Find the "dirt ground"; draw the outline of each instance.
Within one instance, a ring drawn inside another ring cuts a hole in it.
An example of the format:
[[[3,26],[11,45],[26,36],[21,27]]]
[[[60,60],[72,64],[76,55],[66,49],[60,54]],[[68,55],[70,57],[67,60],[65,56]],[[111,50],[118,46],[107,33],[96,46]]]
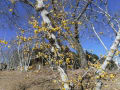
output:
[[[47,68],[44,71],[43,69],[39,71],[35,70],[37,71],[24,72],[16,71],[0,71],[0,90],[45,90],[58,89],[58,86],[53,83],[53,80],[57,78],[57,74],[56,76],[52,76],[57,73],[55,71],[53,74],[53,71],[51,69]]]
[[[61,86],[60,83],[57,82],[60,81],[59,73],[56,71],[51,70],[53,69],[48,68],[44,68],[39,71],[35,70],[37,71],[24,72],[16,71],[0,71],[0,90],[59,90]],[[103,82],[103,86],[102,90],[120,90],[120,73],[117,73],[115,78],[112,80],[106,80]],[[68,75],[71,80],[71,76],[72,78],[76,78],[77,76],[81,74],[81,75],[84,74],[84,71],[79,69],[77,70],[72,70],[68,71]],[[88,88],[88,89],[85,90],[92,90]],[[77,90],[81,90],[79,89],[74,89]]]

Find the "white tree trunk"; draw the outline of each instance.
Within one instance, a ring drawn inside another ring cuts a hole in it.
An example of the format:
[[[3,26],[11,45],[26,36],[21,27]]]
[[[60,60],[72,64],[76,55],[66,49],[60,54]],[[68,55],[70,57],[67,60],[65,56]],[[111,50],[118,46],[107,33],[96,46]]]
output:
[[[117,34],[116,38],[113,44],[110,49],[110,51],[109,51],[105,61],[104,62],[101,67],[102,68],[98,70],[98,74],[99,72],[100,74],[101,70],[105,70],[107,65],[109,62],[110,61],[111,61],[114,56],[115,53],[119,45],[120,41],[120,29]]]
[[[68,77],[66,73],[64,71],[60,66],[58,66],[58,70],[60,73],[61,78],[64,83],[64,86],[65,90],[70,90],[68,83]]]
[[[42,18],[43,18],[44,23],[47,23],[48,26],[47,26],[50,30],[52,27],[51,22],[48,16],[49,12],[45,9],[45,4],[44,6],[43,0],[36,0],[37,2],[36,6],[36,10],[40,10]],[[69,84],[66,82],[68,82],[68,78],[67,75],[63,69],[59,66],[58,65],[58,70],[60,73],[60,77],[61,75],[62,82],[64,82],[64,86],[65,90],[69,90]],[[54,46],[55,44],[56,48],[58,48],[60,51],[61,49],[57,41],[56,37],[53,33],[49,33],[48,31],[48,33],[50,37],[51,38],[55,41]],[[52,47],[51,50],[52,51],[54,52],[54,47]]]
[[[102,70],[103,72],[106,68],[110,60],[111,61],[112,60],[117,49],[119,45],[120,41],[120,29],[117,33],[117,34],[116,38],[111,47],[109,52],[108,53],[108,54],[105,60],[101,66],[101,67],[97,72],[98,75],[96,76],[100,76],[102,74]],[[96,86],[97,90],[100,90],[101,84],[102,86],[100,79],[98,79]]]

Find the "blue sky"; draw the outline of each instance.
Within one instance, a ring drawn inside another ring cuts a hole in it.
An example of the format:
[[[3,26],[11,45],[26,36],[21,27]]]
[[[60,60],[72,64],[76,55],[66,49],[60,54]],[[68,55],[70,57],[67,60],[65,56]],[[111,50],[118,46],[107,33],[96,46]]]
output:
[[[109,1],[108,5],[109,3],[109,9],[113,12],[120,11],[120,0],[107,0]]]
[[[93,50],[93,53],[98,54],[96,55],[106,54],[106,52],[104,48],[97,39],[87,39],[89,40],[84,41],[86,40],[81,40],[81,43],[84,49],[86,49],[90,51]],[[0,26],[0,39],[10,40],[11,38],[15,38],[16,36],[16,31],[14,29],[10,28],[6,27],[8,28],[1,28]],[[114,13],[120,11],[120,0],[109,0],[109,4],[108,2],[109,6],[108,4],[110,12]],[[101,38],[107,47],[109,49],[113,41],[113,38],[111,41],[111,38],[105,37],[101,37]],[[111,30],[112,32],[112,30],[108,28],[108,30]]]
[[[100,55],[103,54],[101,55],[107,54],[106,50],[104,48],[101,44],[96,38],[95,40],[91,39],[93,40],[83,41],[82,40],[82,45],[84,49],[86,49],[90,51],[93,50],[93,53],[98,54],[96,55]],[[107,0],[109,1],[108,6],[110,7],[108,7],[110,11],[110,12],[115,13],[117,12],[118,14],[118,10],[120,13],[120,0]],[[110,47],[112,44],[115,38],[113,36],[112,39],[107,37],[102,36],[104,37],[102,37],[101,35],[101,38],[106,46],[107,46],[108,49],[110,49]],[[113,30],[109,28],[108,28],[107,29],[111,31]],[[109,32],[108,35],[110,34]]]

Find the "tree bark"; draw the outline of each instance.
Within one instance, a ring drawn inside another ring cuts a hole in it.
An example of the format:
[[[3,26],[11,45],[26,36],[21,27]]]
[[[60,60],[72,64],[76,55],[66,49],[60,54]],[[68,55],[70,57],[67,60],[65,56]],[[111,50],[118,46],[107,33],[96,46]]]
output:
[[[74,42],[75,44],[75,48],[77,52],[78,57],[78,61],[81,68],[84,68],[88,66],[88,62],[87,62],[85,54],[83,49],[79,40],[79,34],[78,25],[78,21],[75,21],[75,27],[74,38],[75,38]]]
[[[76,45],[75,44],[76,48],[76,49],[78,53],[79,63],[82,68],[84,68],[88,66],[88,62],[87,62],[85,54],[83,49],[79,40],[79,34],[78,25],[78,21],[82,16],[85,12],[92,1],[93,0],[88,0],[88,2],[85,6],[82,11],[75,20],[75,33],[74,31],[75,36],[74,37],[76,41],[74,41]],[[79,2],[78,1],[78,3],[79,3]],[[75,9],[75,11],[76,11],[76,10]],[[75,19],[75,16],[74,17]]]

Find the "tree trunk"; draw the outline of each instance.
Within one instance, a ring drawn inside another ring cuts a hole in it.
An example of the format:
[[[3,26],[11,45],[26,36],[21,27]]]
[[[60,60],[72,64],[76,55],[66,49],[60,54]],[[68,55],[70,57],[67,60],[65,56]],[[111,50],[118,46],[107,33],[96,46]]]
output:
[[[75,41],[74,39],[75,47],[75,48],[77,52],[78,60],[80,67],[84,68],[88,66],[88,65],[84,51],[79,40],[79,34],[78,25],[78,21],[75,21],[75,30],[74,35]]]
[[[116,39],[115,40],[110,49],[110,51],[109,51],[107,56],[105,60],[101,66],[101,67],[97,72],[98,75],[96,76],[100,76],[102,74],[102,70],[103,72],[106,68],[110,60],[111,61],[112,60],[119,45],[120,41],[120,29],[117,33]],[[100,85],[101,80],[99,78],[97,81],[96,88],[99,88],[98,90],[100,90],[101,84],[102,86],[102,82]],[[99,86],[100,87],[98,87],[98,86]]]

